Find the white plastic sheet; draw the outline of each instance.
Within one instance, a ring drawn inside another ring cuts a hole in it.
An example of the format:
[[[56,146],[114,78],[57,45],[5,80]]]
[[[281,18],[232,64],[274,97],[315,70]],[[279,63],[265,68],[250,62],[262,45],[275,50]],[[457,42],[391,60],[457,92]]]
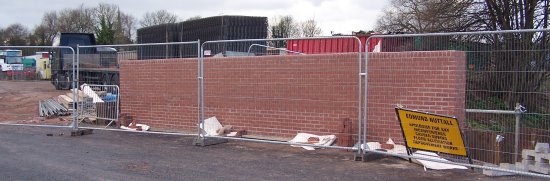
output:
[[[141,131],[148,131],[150,128],[150,126],[143,124],[137,124],[135,125],[141,127]],[[121,126],[120,128],[126,130],[138,131],[137,128],[130,128],[125,126]]]
[[[100,95],[96,95],[98,94],[90,88],[91,87],[86,84],[82,84],[84,85],[81,85],[81,88],[84,93],[93,99],[93,103],[99,103],[97,102],[101,103],[104,102],[99,96]]]
[[[320,140],[312,145],[328,146],[332,145],[336,139],[336,136],[334,135],[326,135],[322,136],[306,133],[298,133],[293,139],[288,142],[293,143],[297,143],[304,144],[308,144],[309,142],[308,143],[309,138],[314,137]],[[297,147],[301,147],[307,150],[315,150],[315,147],[309,146],[304,146],[292,145],[290,146]]]
[[[466,167],[462,166],[436,162],[429,161],[417,159],[412,159],[416,162],[424,166],[425,170],[428,169],[438,170],[455,169],[469,169]],[[417,157],[426,158],[444,161],[449,161],[440,157],[436,153],[424,151],[417,151],[412,154],[412,155]]]
[[[217,130],[221,129],[223,127],[216,117],[212,117],[205,120],[204,121],[204,129],[202,124],[201,123],[200,127],[207,137],[208,136],[218,136]]]

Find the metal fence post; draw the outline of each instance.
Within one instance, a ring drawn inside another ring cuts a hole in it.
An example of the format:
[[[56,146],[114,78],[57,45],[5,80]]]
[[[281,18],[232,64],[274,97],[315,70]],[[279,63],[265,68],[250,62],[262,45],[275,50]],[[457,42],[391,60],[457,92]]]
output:
[[[201,62],[202,64],[204,57],[203,52],[203,47],[200,42],[200,40],[197,40],[198,51],[197,68],[197,83],[198,81],[197,90],[197,99],[198,103],[197,128],[197,139],[201,139],[201,123],[203,120],[203,107],[204,107],[202,103],[203,90],[202,85],[203,87],[202,80],[202,73],[201,69],[202,67]]]
[[[77,90],[79,85],[77,81],[79,77],[78,76],[78,72],[79,68],[78,63],[79,65],[79,52],[80,48],[78,43],[76,46],[76,62],[75,60],[75,56],[73,52],[73,63],[72,68],[73,66],[72,75],[72,86],[73,95],[72,99],[75,100],[77,100],[76,102],[78,102],[78,99],[76,99],[76,98],[78,94]],[[72,108],[73,106],[73,120],[72,127],[73,131],[77,131],[78,129],[78,111],[76,103],[73,103]]]
[[[515,113],[515,118],[516,116],[515,123],[515,144],[514,142],[515,149],[514,162],[517,162],[519,154],[519,142],[520,136],[521,122],[522,114],[527,111],[526,110],[521,104],[517,103],[516,102]]]

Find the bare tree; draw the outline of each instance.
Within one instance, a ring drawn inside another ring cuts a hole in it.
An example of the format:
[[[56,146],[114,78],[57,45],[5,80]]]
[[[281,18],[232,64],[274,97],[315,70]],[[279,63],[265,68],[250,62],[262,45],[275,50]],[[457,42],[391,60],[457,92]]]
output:
[[[82,5],[76,9],[64,9],[58,13],[57,23],[56,23],[59,31],[62,32],[89,33],[93,33],[95,25],[94,16],[94,10],[91,8],[87,8]]]
[[[113,40],[109,40],[105,42],[111,42],[115,44],[126,44],[132,42],[133,33],[135,30],[136,18],[128,14],[121,11],[118,5],[112,4],[101,3],[96,7],[94,8],[95,12],[94,16],[96,36],[99,29],[102,32],[113,32]],[[109,30],[102,30],[102,28],[106,28],[108,27],[112,28]]]
[[[497,30],[507,30],[548,28],[549,6],[549,0],[451,0],[447,1],[441,0],[393,0],[390,8],[385,10],[383,16],[378,20],[377,31],[406,32],[431,32],[454,31]],[[550,97],[545,94],[537,94],[535,99],[528,99],[527,94],[515,94],[519,92],[544,92],[547,83],[550,79],[549,67],[550,63],[547,51],[514,51],[518,50],[546,50],[550,41],[547,32],[542,33],[510,33],[470,38],[466,40],[461,39],[445,40],[441,37],[437,42],[427,37],[419,37],[419,42],[432,44],[439,43],[443,46],[430,46],[442,48],[453,41],[460,41],[466,47],[474,44],[497,51],[490,51],[484,67],[496,73],[481,75],[479,80],[469,82],[474,89],[491,90],[506,90],[506,93],[494,92],[487,96],[496,97],[509,108],[513,108],[518,102],[535,109],[542,109],[539,105],[546,104]],[[509,73],[510,71],[517,72],[530,72],[528,73]]]
[[[488,38],[490,44],[501,51],[501,53],[495,53],[491,62],[491,69],[496,72],[508,71],[525,72],[530,73],[520,73],[508,74],[504,73],[492,74],[486,77],[486,84],[480,84],[486,88],[492,90],[509,90],[513,92],[541,92],[546,89],[544,85],[550,79],[548,69],[550,65],[547,51],[505,51],[508,50],[542,50],[548,49],[549,39],[547,33],[516,33],[512,34],[505,34],[492,36]],[[529,1],[519,0],[485,0],[478,2],[484,6],[478,6],[479,19],[482,23],[477,26],[486,30],[507,30],[548,28],[548,0],[533,0]],[[526,94],[502,94],[492,95],[500,98],[506,103],[508,107],[513,107],[518,102],[534,109],[540,109],[540,105],[547,103],[549,97],[545,95],[535,95],[540,97],[529,100]],[[497,80],[510,80],[508,81],[495,81]]]
[[[167,10],[157,10],[159,11],[149,12],[145,14],[139,24],[143,27],[151,26],[169,23],[173,23],[177,22],[179,18],[176,14],[168,12]]]
[[[6,31],[2,28],[0,28],[0,45],[5,45],[5,38],[4,35],[5,37],[4,33]]]
[[[383,15],[378,19],[377,24],[376,31],[381,32],[412,32],[416,33],[435,32],[464,31],[471,27],[477,23],[477,19],[472,18],[473,13],[471,8],[474,4],[474,0],[391,0],[391,6],[383,11]]]
[[[312,37],[321,35],[322,31],[320,27],[321,26],[318,26],[316,21],[314,19],[310,19],[301,23],[301,28],[300,26],[302,36],[307,37]]]
[[[96,7],[94,9],[94,26],[95,32],[97,39],[97,43],[100,44],[129,43],[124,39],[126,39],[123,32],[121,21],[120,23],[121,15],[119,10],[119,6],[114,4],[101,3]]]
[[[100,24],[101,18],[102,18],[106,19],[104,20],[110,22],[114,22],[117,20],[117,16],[119,11],[119,9],[118,5],[113,4],[101,3],[96,7],[92,9],[94,9],[94,18],[96,25]]]
[[[9,26],[3,31],[3,38],[6,45],[14,46],[17,45],[27,45],[27,39],[29,35],[30,34],[28,29],[22,25],[17,23]]]
[[[36,27],[34,32],[35,36],[42,40],[39,40],[40,44],[45,45],[51,45],[54,37],[60,30],[59,29],[58,13],[55,11],[50,11],[52,12],[47,12],[43,15],[41,24],[37,27]]]
[[[120,11],[118,5],[102,3],[95,7],[85,7],[81,4],[78,8],[72,9],[66,9],[59,11],[53,11],[45,13],[42,18],[42,22],[33,30],[32,43],[43,45],[51,45],[52,38],[59,32],[90,33],[98,33],[97,29],[101,29],[101,23],[103,19],[106,26],[103,27],[111,27],[114,32],[114,40],[107,41],[119,44],[131,43],[133,38],[137,22],[136,18],[126,13]]]
[[[117,34],[115,39],[115,43],[120,44],[127,43],[131,43],[134,38],[134,33],[136,30],[136,25],[137,19],[133,16],[119,11],[117,21]]]
[[[271,29],[271,37],[274,38],[286,38],[299,37],[300,35],[300,31],[299,24],[295,21],[293,17],[289,15],[285,15],[287,16],[282,16],[278,18],[275,18],[272,25],[271,26],[270,31]]]
[[[548,9],[549,11],[548,0],[532,0],[528,1],[520,0],[483,0],[484,6],[480,6],[477,10],[481,15],[483,21],[488,29],[493,30],[502,30],[525,29],[531,29],[544,28],[548,27]]]
[[[52,45],[52,40],[53,36],[48,32],[48,28],[46,26],[42,25],[39,25],[35,27],[32,34],[29,38],[29,45],[48,46]]]

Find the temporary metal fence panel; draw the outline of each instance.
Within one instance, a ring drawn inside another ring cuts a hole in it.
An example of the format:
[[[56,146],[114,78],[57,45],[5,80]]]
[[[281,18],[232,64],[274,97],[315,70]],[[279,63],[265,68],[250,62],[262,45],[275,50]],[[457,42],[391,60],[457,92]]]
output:
[[[120,131],[141,131],[145,133],[181,135],[197,135],[195,131],[197,126],[196,121],[198,113],[198,91],[197,84],[199,49],[200,45],[198,41],[192,42],[182,42],[112,45],[78,46],[78,57],[79,63],[78,82],[80,86],[80,91],[85,95],[79,110],[82,123],[78,128],[98,129]],[[90,92],[96,93],[98,97],[90,96]]]
[[[349,36],[335,36],[331,37],[297,38],[235,40],[206,41],[201,45],[202,55],[199,73],[200,111],[198,120],[199,128],[199,133],[202,138],[221,138],[270,143],[305,145],[317,147],[358,150],[355,146],[360,139],[361,103],[361,79],[362,48],[353,50],[353,47],[362,47],[361,43],[357,37]],[[337,44],[333,46],[346,46],[340,49],[345,51],[327,53],[322,49],[309,49],[308,54],[288,50],[287,45],[290,40],[328,40],[333,39],[346,40],[347,44]],[[230,130],[224,133],[212,131],[209,126],[216,125],[216,121]],[[309,134],[333,136],[311,138]],[[300,139],[290,140],[295,136]],[[336,146],[331,146],[334,140]]]
[[[548,164],[548,160],[534,160],[529,150],[534,150],[536,143],[550,143],[549,131],[549,81],[550,49],[549,30],[514,30],[508,31],[470,32],[384,35],[374,35],[369,38],[369,45],[374,40],[378,44],[380,53],[367,53],[365,64],[368,78],[364,85],[364,110],[363,145],[369,142],[386,141],[389,137],[399,144],[405,144],[394,110],[395,106],[429,112],[455,116],[459,119],[466,146],[475,165],[467,164],[466,160],[453,156],[441,154],[442,157],[452,160],[456,164],[479,168],[486,164],[497,164],[491,167],[482,167],[497,170],[499,164],[507,163],[514,165],[503,170],[526,175],[549,177],[530,172],[540,168],[535,165]],[[373,152],[373,150],[364,146],[365,152]]]
[[[70,88],[77,87],[73,79],[76,71],[75,51],[72,47],[56,46],[0,46],[0,124],[5,125],[17,125],[51,127],[60,127],[75,128],[73,123],[76,119],[76,109],[71,105],[60,103],[60,96],[66,97],[68,100],[72,100]]]
[[[114,124],[112,123],[118,123],[120,110],[119,106],[120,98],[120,91],[118,85],[91,85],[83,84],[78,91],[78,97],[76,103],[78,107],[79,122],[85,121],[89,123],[101,124],[105,125],[106,128]]]

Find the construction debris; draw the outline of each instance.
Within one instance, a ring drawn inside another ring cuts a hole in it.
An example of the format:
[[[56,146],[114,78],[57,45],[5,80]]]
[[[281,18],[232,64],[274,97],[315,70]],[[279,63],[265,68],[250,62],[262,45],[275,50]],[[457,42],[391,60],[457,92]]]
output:
[[[73,108],[73,106],[74,102],[72,98],[66,95],[62,95],[58,96],[58,103],[62,104],[65,108]]]
[[[384,150],[388,152],[389,153],[398,154],[407,155],[406,147],[403,145],[395,144],[393,140],[390,137],[387,142],[383,143],[379,142],[367,142],[368,149],[373,150]],[[405,157],[401,157],[401,158],[406,159]]]
[[[516,163],[516,168],[519,168],[524,171],[528,171],[535,172],[543,174],[550,174],[550,168],[549,163],[550,165],[549,159],[550,161],[549,144],[547,143],[537,143],[535,147],[535,150],[528,150],[526,149],[522,150],[522,158],[523,158],[522,162],[520,162]]]
[[[56,101],[52,99],[45,99],[47,100],[39,101],[39,113],[40,117],[45,117],[60,116],[64,116],[69,115],[69,111],[67,108],[60,104]]]
[[[238,130],[234,130],[234,127],[230,125],[222,126],[222,125],[218,120],[216,117],[211,117],[205,120],[204,120],[203,124],[199,125],[201,129],[202,134],[206,135],[207,136],[222,136],[237,137],[241,137],[242,135],[246,135],[246,130],[242,130],[242,129]],[[204,127],[203,129],[203,125],[204,123]]]
[[[463,166],[437,162],[428,161],[419,159],[412,159],[412,161],[419,164],[423,166],[425,171],[428,169],[438,170],[455,169],[467,169],[469,168]],[[417,151],[412,154],[412,156],[430,159],[444,161],[449,161],[441,157],[435,153],[426,151]]]
[[[203,124],[200,124],[201,131],[207,136],[217,136],[219,135],[217,131],[220,129],[224,128],[223,127],[216,117],[212,117],[203,121]],[[204,129],[203,127],[204,124]]]
[[[323,146],[329,146],[333,144],[336,139],[336,135],[326,135],[322,136],[306,133],[298,133],[293,139],[288,142],[290,143],[309,144]],[[297,147],[301,147],[307,150],[315,150],[315,147],[311,146],[306,146],[292,145],[290,146]]]
[[[143,124],[136,123],[138,122],[134,120],[127,126],[129,127],[127,127],[123,125],[120,126],[120,129],[135,131],[148,131],[150,128],[150,126]]]
[[[550,174],[550,147],[548,143],[537,143],[534,150],[526,149],[522,150],[522,156],[523,160],[514,164],[505,163],[501,163],[499,167],[500,168],[519,171],[534,172],[544,174]],[[515,175],[515,173],[503,172],[483,169],[483,174],[490,176],[502,176]]]
[[[93,103],[104,102],[96,92],[90,88],[91,87],[86,84],[83,84],[81,87],[82,91],[83,89],[84,94],[88,95],[87,96],[92,98],[93,99]]]
[[[233,128],[233,126],[229,125],[228,126],[224,126],[216,131],[217,134],[220,135],[225,135],[231,133],[231,132]]]
[[[226,135],[226,136],[231,137],[242,137],[242,136],[247,134],[246,131],[247,130],[240,130],[236,131],[233,131]]]

